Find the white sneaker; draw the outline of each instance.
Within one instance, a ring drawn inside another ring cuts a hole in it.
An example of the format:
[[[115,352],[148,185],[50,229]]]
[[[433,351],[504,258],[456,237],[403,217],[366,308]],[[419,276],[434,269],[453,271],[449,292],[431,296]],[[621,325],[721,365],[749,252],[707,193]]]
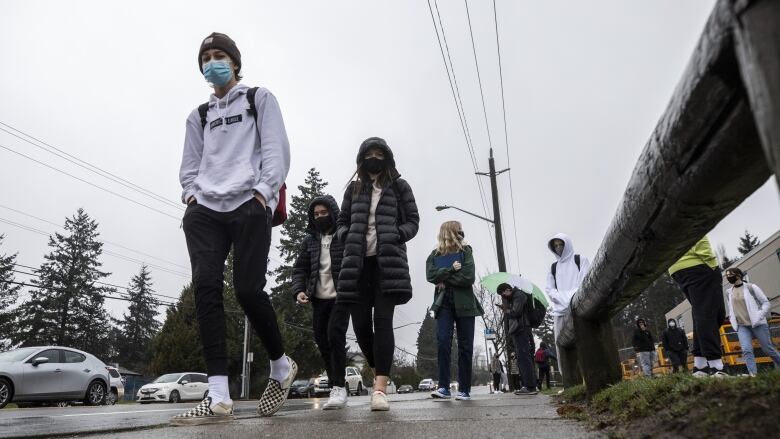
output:
[[[323,410],[333,410],[340,409],[345,407],[347,403],[347,397],[348,397],[346,389],[344,387],[340,387],[334,386],[331,391],[328,402],[323,406]]]
[[[389,404],[387,400],[387,397],[385,393],[380,391],[374,391],[372,395],[370,406],[372,411],[389,411]]]

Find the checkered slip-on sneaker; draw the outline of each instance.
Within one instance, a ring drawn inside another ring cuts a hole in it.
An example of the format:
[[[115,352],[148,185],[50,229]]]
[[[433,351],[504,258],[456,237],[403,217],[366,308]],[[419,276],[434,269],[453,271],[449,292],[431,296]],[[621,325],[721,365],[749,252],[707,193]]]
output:
[[[290,387],[296,376],[298,369],[297,365],[292,359],[288,357],[290,364],[290,370],[287,377],[281,382],[269,378],[267,386],[260,400],[257,411],[260,416],[267,417],[271,416],[277,412],[284,404],[289,394]]]
[[[216,412],[211,408],[211,397],[207,397],[194,408],[171,419],[170,424],[179,426],[192,425],[215,424],[230,422],[234,420],[233,411],[233,403],[229,404],[222,402],[216,404],[214,408]]]

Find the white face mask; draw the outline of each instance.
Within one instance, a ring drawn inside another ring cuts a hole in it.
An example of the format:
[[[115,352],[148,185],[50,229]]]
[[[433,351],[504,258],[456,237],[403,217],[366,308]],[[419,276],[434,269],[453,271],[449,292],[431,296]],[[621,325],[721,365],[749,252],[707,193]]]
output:
[[[669,327],[673,328],[676,327],[676,323],[674,322],[670,322],[669,325]]]

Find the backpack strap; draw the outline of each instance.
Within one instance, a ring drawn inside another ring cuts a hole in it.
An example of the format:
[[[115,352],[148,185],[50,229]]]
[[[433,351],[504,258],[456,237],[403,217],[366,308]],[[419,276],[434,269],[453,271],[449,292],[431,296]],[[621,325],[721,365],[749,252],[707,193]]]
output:
[[[579,253],[574,255],[574,260],[578,270],[579,272],[581,268],[581,261]]]
[[[246,97],[248,101],[250,107],[248,111],[253,117],[257,124],[257,111],[255,102],[255,98],[258,87],[253,87],[247,90]]]
[[[759,308],[761,307],[761,303],[758,299],[752,286],[750,283],[745,282],[745,287],[746,285],[747,289],[753,298]]]
[[[210,103],[206,102],[198,106],[198,112],[200,117],[202,129],[206,129],[205,128],[207,121],[207,115],[209,104]]]
[[[557,262],[554,262],[551,266],[551,273],[554,279],[554,283],[556,290],[557,288],[557,280],[556,276]]]

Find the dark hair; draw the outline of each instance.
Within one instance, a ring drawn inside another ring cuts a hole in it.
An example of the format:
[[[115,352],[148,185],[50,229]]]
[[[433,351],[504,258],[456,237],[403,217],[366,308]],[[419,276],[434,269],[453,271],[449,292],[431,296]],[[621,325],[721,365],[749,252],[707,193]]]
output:
[[[728,268],[726,271],[727,275],[729,273],[733,273],[733,274],[738,276],[742,278],[744,278],[744,274],[742,270],[738,268],[734,267],[732,268]]]
[[[502,284],[498,285],[496,293],[499,294],[500,294],[507,289],[512,289],[512,287],[510,284],[506,283],[500,283]]]
[[[547,349],[547,344],[545,342],[541,342],[540,344],[540,348],[543,349]]]

